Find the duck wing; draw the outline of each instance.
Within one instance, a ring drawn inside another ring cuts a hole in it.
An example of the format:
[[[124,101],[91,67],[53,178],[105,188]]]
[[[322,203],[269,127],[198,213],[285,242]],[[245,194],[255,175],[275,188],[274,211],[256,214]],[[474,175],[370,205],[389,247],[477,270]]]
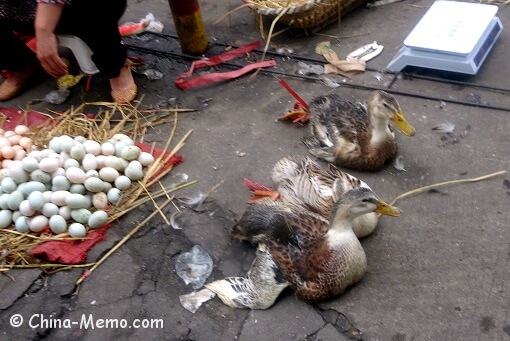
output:
[[[273,238],[269,239],[265,242],[275,262],[279,266],[287,280],[292,284],[296,286],[301,285],[303,281],[308,281],[313,279],[323,266],[322,258],[328,250],[324,242],[326,233],[329,229],[329,222],[324,218],[312,212],[300,208],[294,207],[292,214],[283,216],[283,224]]]
[[[281,228],[283,222],[281,217],[292,213],[292,210],[281,202],[268,199],[266,199],[249,205],[241,218],[230,230],[230,234],[236,239],[249,241],[253,243],[258,243],[272,237],[271,236],[275,233],[275,229]]]
[[[354,103],[344,99],[336,94],[328,94],[330,95],[320,96],[314,99],[310,104],[309,109],[312,126],[320,132],[326,132],[330,136],[333,127],[343,136],[350,141],[354,141],[357,131],[368,131],[369,119],[367,111],[365,106],[358,102]],[[313,134],[321,138],[321,134]],[[333,138],[328,136],[330,140]]]
[[[320,164],[308,157],[302,156],[294,156],[290,158],[284,158],[277,163],[273,172],[273,178],[278,177],[279,181],[278,191],[281,195],[284,201],[304,208],[328,218],[333,204],[337,201],[338,196],[352,189],[359,187],[365,187],[369,188],[367,184],[355,177],[347,173],[341,171],[330,163],[327,168],[323,168]],[[282,164],[288,164],[287,168],[284,172]]]

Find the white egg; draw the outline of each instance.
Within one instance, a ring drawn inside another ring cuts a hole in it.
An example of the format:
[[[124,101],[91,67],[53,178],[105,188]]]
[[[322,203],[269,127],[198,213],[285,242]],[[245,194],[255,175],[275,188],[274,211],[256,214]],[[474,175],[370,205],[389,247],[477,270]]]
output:
[[[100,168],[104,167],[104,163],[106,156],[104,155],[98,155],[97,157],[96,155],[97,168],[95,169],[100,169]]]
[[[10,177],[18,184],[27,182],[29,180],[29,176],[28,174],[23,168],[19,167],[14,167],[16,168],[10,168],[8,171]]]
[[[121,151],[120,156],[122,158],[129,161],[137,159],[140,155],[141,151],[140,148],[134,145],[130,146],[128,146],[124,147]]]
[[[69,153],[72,158],[76,160],[81,161],[86,154],[85,147],[84,149],[83,145],[77,144],[76,145],[72,147]]]
[[[16,190],[11,193],[10,193],[9,197],[7,201],[7,206],[8,204],[9,209],[14,210],[18,210],[19,208],[20,203],[25,199],[24,196],[22,192],[18,190]]]
[[[12,223],[15,223],[16,219],[20,217],[21,216],[22,216],[21,212],[18,210],[14,211],[12,213]]]
[[[51,202],[51,196],[53,192],[54,191],[49,190],[47,191],[42,192],[43,195],[45,200],[45,203]]]
[[[66,169],[73,167],[80,167],[80,163],[77,160],[70,158],[66,160],[65,159],[64,165],[64,169],[68,170]]]
[[[28,181],[30,182],[23,183],[18,186],[20,191],[26,196],[27,196],[34,191],[38,191],[43,192],[46,190],[46,186],[42,183],[38,181]]]
[[[83,184],[86,178],[85,172],[81,169],[77,167],[70,167],[66,169],[66,176],[71,183],[74,183]]]
[[[44,184],[50,183],[51,181],[51,175],[39,169],[36,169],[30,173],[30,176],[31,180],[43,183]]]
[[[84,185],[87,190],[93,193],[97,193],[102,191],[104,187],[103,184],[103,180],[99,179],[101,178],[94,177],[90,177],[86,179]]]
[[[58,137],[53,137],[50,141],[48,145],[48,147],[58,153],[59,153],[63,150],[62,149],[60,141],[60,137],[56,136]]]
[[[112,143],[108,142],[106,142],[101,145],[101,153],[106,156],[110,155],[114,155],[115,151],[115,147]]]
[[[126,139],[120,141],[115,144],[115,156],[120,157],[123,149],[128,146],[133,146],[134,144],[134,142],[130,139]]]
[[[7,202],[10,195],[11,194],[4,193],[0,195],[0,209],[4,210],[8,210],[9,208]]]
[[[122,158],[119,158],[119,169],[116,169],[120,171],[120,172],[124,172],[124,170],[128,167],[129,163],[128,161]]]
[[[42,215],[40,215],[33,217],[29,222],[29,226],[31,231],[36,232],[40,232],[44,230],[48,225],[49,220],[46,216]]]
[[[14,149],[10,146],[3,146],[5,147],[1,147],[0,150],[4,159],[13,159],[15,156],[16,150]]]
[[[21,135],[25,134],[29,132],[29,128],[25,125],[18,125],[14,128],[14,132],[17,134]]]
[[[52,203],[45,203],[42,208],[41,212],[44,216],[49,217],[59,214],[59,207],[56,205]]]
[[[6,177],[1,181],[0,186],[1,186],[4,193],[10,193],[16,190],[17,186],[16,182],[10,177]]]
[[[58,168],[52,173],[51,174],[52,177],[61,176],[65,176],[66,172],[66,170],[64,168],[60,167]]]
[[[155,160],[153,155],[147,152],[141,152],[138,158],[138,160],[142,165],[146,167],[152,164],[154,161]]]
[[[63,151],[67,153],[69,153],[71,149],[75,144],[76,142],[71,137],[66,135],[61,135],[63,136],[60,136],[59,140],[61,151]]]
[[[87,179],[93,177],[99,178],[97,177],[99,177],[99,172],[96,170],[90,170],[86,172],[86,177]]]
[[[39,162],[43,159],[48,157],[51,154],[55,152],[51,149],[44,149],[38,152],[40,153],[37,154],[37,158]]]
[[[52,191],[63,190],[69,190],[71,185],[70,181],[68,180],[66,176],[62,175],[57,175],[52,178]]]
[[[79,194],[75,194],[73,193],[66,197],[65,201],[66,205],[70,207],[71,209],[88,208],[91,206],[91,200],[86,196]]]
[[[63,217],[63,218],[67,220],[71,218],[70,212],[71,214],[71,209],[67,206],[62,206],[60,207],[59,208],[59,215]]]
[[[101,210],[98,210],[91,214],[88,220],[88,226],[93,229],[99,228],[105,225],[108,219],[108,216],[106,212]]]
[[[80,194],[84,195],[86,193],[86,189],[84,185],[82,184],[72,184],[69,190],[71,193]]]
[[[118,188],[113,188],[109,190],[107,194],[108,201],[113,204],[116,204],[120,200],[122,193]]]
[[[104,160],[104,166],[113,168],[119,171],[122,169],[122,163],[121,159],[116,156],[106,156]]]
[[[29,226],[29,222],[28,218],[24,216],[21,216],[17,218],[15,222],[15,227],[17,232],[24,233],[28,232],[30,228]]]
[[[25,171],[30,172],[34,170],[39,168],[39,163],[36,158],[30,156],[26,156],[22,161],[22,167]]]
[[[19,145],[27,152],[31,150],[32,148],[32,141],[30,138],[26,137],[22,137],[19,141]]]
[[[111,167],[103,167],[103,168],[99,170],[99,175],[101,179],[108,182],[112,182],[116,180],[115,179],[119,177],[119,172],[115,169]]]
[[[144,176],[144,174],[142,170],[136,167],[133,167],[129,166],[125,169],[124,173],[127,177],[133,181],[136,181],[142,179]]]
[[[130,139],[130,137],[126,135],[121,133],[118,133],[112,136],[113,141],[114,140],[119,141],[123,140]]]
[[[42,192],[38,191],[34,191],[29,194],[27,199],[30,207],[33,210],[37,211],[41,210],[46,202],[45,196],[44,196]]]
[[[39,169],[47,173],[51,173],[55,171],[56,169],[60,167],[60,163],[58,159],[50,157],[46,157],[48,158],[43,158],[39,163]]]
[[[6,146],[11,146],[11,144],[9,140],[5,137],[4,136],[0,136],[0,148]]]
[[[129,162],[128,167],[134,168],[142,170],[143,166],[142,165],[139,161],[135,160]]]
[[[102,149],[101,150],[101,145],[97,142],[92,140],[88,140],[83,143],[86,153],[89,153],[95,155],[95,156],[100,154]]]
[[[91,216],[91,212],[88,209],[82,208],[80,209],[71,210],[71,218],[75,221],[79,223],[85,224],[87,223],[90,216]]]
[[[75,135],[74,140],[80,144],[82,144],[87,141],[87,140],[88,139],[83,136],[76,136]]]
[[[56,191],[51,194],[50,201],[58,206],[62,206],[66,205],[66,198],[72,194],[68,191],[65,191],[61,190],[63,191]]]
[[[17,150],[15,155],[14,160],[19,160],[19,161],[23,160],[23,159],[26,155],[26,151],[24,150]]]
[[[9,210],[2,209],[0,212],[0,227],[1,229],[6,228],[12,225],[12,212],[13,211]]]
[[[107,192],[113,187],[111,183],[107,182],[104,181],[103,184],[103,192],[107,193],[105,192]]]
[[[36,210],[32,209],[28,200],[23,200],[20,204],[19,209],[20,213],[25,216],[29,216],[27,217],[33,216],[36,212]]]
[[[39,155],[40,151],[35,149],[31,151],[27,154],[28,157],[32,157],[36,159],[38,162],[39,160]]]
[[[82,168],[86,171],[92,170],[96,170],[97,169],[97,165],[96,156],[95,156],[92,154],[87,154],[83,157],[82,162]]]
[[[92,205],[97,209],[105,209],[108,205],[108,199],[106,193],[102,192],[98,192],[100,193],[95,193],[92,197]]]
[[[132,185],[131,179],[124,175],[122,175],[115,179],[115,187],[121,190],[126,190]]]
[[[68,228],[68,232],[71,237],[78,238],[85,237],[87,233],[86,229],[84,225],[80,223],[72,223]]]
[[[49,226],[53,233],[58,234],[63,233],[67,231],[67,224],[66,219],[59,215],[53,215],[49,220]]]

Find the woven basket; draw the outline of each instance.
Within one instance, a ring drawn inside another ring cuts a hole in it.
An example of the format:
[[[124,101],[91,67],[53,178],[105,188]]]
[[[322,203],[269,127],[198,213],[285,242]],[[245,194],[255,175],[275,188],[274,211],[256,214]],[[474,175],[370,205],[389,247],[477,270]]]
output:
[[[334,21],[338,18],[340,10],[341,16],[358,7],[366,4],[369,0],[243,0],[248,6],[260,14],[275,17],[281,13],[284,9],[288,8],[287,12],[280,18],[278,22],[283,23],[291,27],[307,29],[319,27]]]

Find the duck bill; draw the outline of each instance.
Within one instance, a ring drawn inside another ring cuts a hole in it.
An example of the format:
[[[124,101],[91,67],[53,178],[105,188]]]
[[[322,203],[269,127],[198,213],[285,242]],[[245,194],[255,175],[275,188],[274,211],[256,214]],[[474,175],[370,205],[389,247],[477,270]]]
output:
[[[394,114],[393,121],[395,124],[404,135],[409,136],[414,136],[416,131],[414,127],[410,124],[409,124],[401,111],[400,111]]]
[[[379,200],[377,204],[377,209],[374,211],[377,213],[390,216],[396,217],[400,216],[401,212],[399,208],[390,205],[386,203],[381,200]]]

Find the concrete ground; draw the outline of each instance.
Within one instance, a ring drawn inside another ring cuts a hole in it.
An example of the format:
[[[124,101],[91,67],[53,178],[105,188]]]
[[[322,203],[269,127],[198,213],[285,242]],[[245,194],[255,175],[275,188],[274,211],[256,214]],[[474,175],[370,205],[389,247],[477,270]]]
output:
[[[180,221],[183,230],[174,230],[156,217],[98,268],[77,290],[74,284],[84,270],[76,269],[45,276],[41,270],[13,270],[0,277],[0,339],[5,340],[92,340],[105,339],[206,340],[372,340],[391,341],[432,340],[510,340],[510,212],[510,174],[479,182],[453,185],[408,197],[396,203],[404,211],[400,218],[383,218],[375,233],[362,241],[370,267],[364,279],[344,294],[316,307],[298,300],[286,290],[273,307],[265,311],[238,310],[224,306],[217,297],[207,302],[194,314],[182,307],[178,296],[192,292],[175,272],[176,256],[198,244],[212,256],[215,265],[208,281],[246,273],[254,256],[253,246],[232,240],[226,231],[244,211],[249,194],[243,183],[244,177],[270,185],[270,170],[276,161],[289,154],[308,154],[300,139],[308,133],[306,127],[276,121],[277,117],[292,107],[295,101],[277,82],[284,78],[307,101],[320,94],[335,92],[352,99],[364,100],[368,95],[367,87],[385,88],[394,76],[370,70],[345,81],[336,76],[341,86],[335,90],[316,80],[306,80],[266,73],[185,91],[177,89],[173,80],[190,66],[190,60],[130,50],[130,54],[143,57],[150,66],[164,73],[164,78],[152,81],[141,75],[136,75],[145,108],[175,96],[180,107],[197,109],[195,113],[180,114],[176,140],[192,128],[193,132],[181,152],[185,160],[163,181],[173,183],[178,172],[200,181],[186,191],[189,195],[207,191],[221,180],[225,182],[206,200],[203,213],[185,209]],[[368,183],[386,201],[414,188],[449,180],[475,177],[510,168],[510,109],[508,61],[510,37],[505,29],[477,76],[456,79],[477,85],[450,83],[440,74],[420,73],[434,80],[413,76],[399,77],[391,87],[417,133],[412,139],[397,133],[406,171],[398,171],[391,165],[376,173],[351,172]],[[382,70],[397,52],[403,40],[431,4],[430,0],[400,2],[373,8],[359,8],[342,19],[341,33],[334,24],[315,34],[285,33],[273,39],[273,44],[293,49],[292,57],[274,57],[278,65],[273,70],[294,75],[300,57],[323,59],[313,51],[316,44],[327,39],[341,58],[362,45],[376,41],[386,47],[382,54],[368,63],[369,69]],[[252,15],[245,7],[215,26],[213,22],[227,12],[229,1],[200,1],[211,49],[207,56],[222,52],[225,44],[238,46],[260,39],[259,29]],[[45,79],[19,97],[2,105],[43,111],[62,110],[85,101],[110,100],[106,80],[97,75],[89,93],[81,85],[73,90],[71,100],[59,106],[37,101],[56,86],[53,80]],[[96,319],[162,319],[164,328],[62,328],[51,328],[38,322],[40,318],[77,321],[90,315]],[[164,0],[131,0],[123,21],[136,21],[151,11],[165,26],[164,34],[175,34],[168,3]],[[96,260],[154,209],[149,205],[126,215],[89,254],[89,261]],[[127,38],[126,43],[181,54],[175,39],[145,35],[149,39]],[[430,129],[448,120],[457,126],[453,135],[438,134]],[[147,138],[164,142],[171,126],[158,126]],[[498,12],[504,26],[510,27],[510,7],[501,4]],[[25,320],[20,328],[11,327],[10,318],[19,313]],[[217,67],[218,72],[230,70],[226,67]],[[420,98],[402,93],[421,94]]]

